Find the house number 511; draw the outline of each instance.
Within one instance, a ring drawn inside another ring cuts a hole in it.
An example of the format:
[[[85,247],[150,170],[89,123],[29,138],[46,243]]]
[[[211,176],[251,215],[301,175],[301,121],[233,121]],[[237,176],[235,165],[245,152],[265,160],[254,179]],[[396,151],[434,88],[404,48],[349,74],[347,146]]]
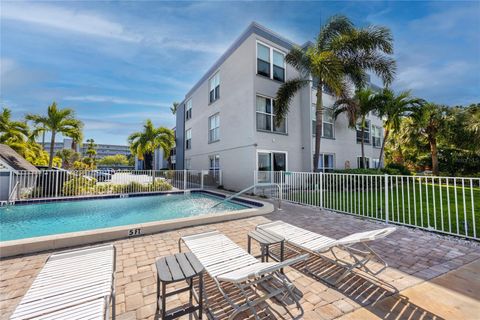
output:
[[[128,232],[128,236],[132,236],[141,235],[141,229],[139,228],[135,229],[129,229]]]

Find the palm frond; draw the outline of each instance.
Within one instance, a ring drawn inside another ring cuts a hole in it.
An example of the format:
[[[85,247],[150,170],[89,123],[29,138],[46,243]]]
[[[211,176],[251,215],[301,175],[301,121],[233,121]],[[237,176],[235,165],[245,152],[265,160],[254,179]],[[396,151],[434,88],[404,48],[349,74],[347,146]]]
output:
[[[307,85],[311,81],[306,79],[300,78],[295,78],[289,80],[282,84],[282,86],[278,89],[275,101],[276,123],[279,126],[285,118],[288,113],[289,109],[290,102],[295,95],[298,90]]]

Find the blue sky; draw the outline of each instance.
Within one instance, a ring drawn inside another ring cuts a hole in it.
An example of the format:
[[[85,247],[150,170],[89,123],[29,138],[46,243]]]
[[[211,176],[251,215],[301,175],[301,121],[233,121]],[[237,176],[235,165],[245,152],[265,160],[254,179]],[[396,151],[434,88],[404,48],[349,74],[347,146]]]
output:
[[[75,108],[78,117],[85,122],[85,138],[93,138],[100,143],[124,144],[129,133],[140,129],[145,119],[151,118],[156,125],[174,126],[174,118],[168,109],[173,101],[181,101],[188,90],[252,21],[256,21],[300,44],[315,37],[321,23],[334,14],[346,14],[358,25],[380,24],[390,27],[395,38],[395,55],[398,66],[397,78],[393,86],[397,90],[411,89],[415,95],[439,103],[453,105],[480,102],[480,1],[390,2],[377,1],[331,2],[200,2],[108,1],[23,2],[2,0],[0,11],[1,21],[0,84],[2,105],[12,109],[16,118],[23,117],[26,112],[43,113],[54,99],[62,107]]]

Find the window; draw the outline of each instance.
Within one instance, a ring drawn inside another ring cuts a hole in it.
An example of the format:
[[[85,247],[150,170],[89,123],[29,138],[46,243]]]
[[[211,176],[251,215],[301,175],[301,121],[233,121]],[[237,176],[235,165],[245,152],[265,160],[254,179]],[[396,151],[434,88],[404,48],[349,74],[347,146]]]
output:
[[[209,81],[209,102],[212,103],[217,100],[219,99],[220,83],[220,76],[218,71]]]
[[[285,55],[282,53],[275,50],[273,50],[273,79],[279,81],[284,82],[285,80]]]
[[[273,175],[272,175],[271,171],[287,171],[287,153],[283,152],[263,151],[259,151],[257,155],[258,171],[260,171],[258,175],[258,180],[261,182],[276,182],[272,180]]]
[[[192,115],[192,101],[190,98],[186,103],[185,112],[185,116],[186,120],[187,120],[191,119]]]
[[[208,122],[209,120],[209,128],[208,139],[209,143],[217,141],[221,138],[219,136],[219,132],[220,118],[218,113],[214,115],[210,117],[209,116]]]
[[[279,81],[284,82],[285,80],[285,70],[286,66],[285,59],[285,54],[278,50],[269,47],[261,43],[257,43],[257,74]]]
[[[382,128],[378,126],[372,126],[372,143],[373,147],[380,148],[381,148],[382,140]]]
[[[189,130],[186,130],[185,135],[185,143],[186,141],[185,148],[187,149],[191,149],[191,142],[192,138],[191,129],[187,129]]]
[[[217,171],[220,170],[220,158],[218,154],[214,155],[209,156],[209,170],[213,171]]]
[[[358,157],[357,158],[357,166],[358,168],[362,168],[366,169],[370,168],[370,159],[367,157],[364,158],[364,162],[362,161],[362,157],[360,156]]]
[[[368,120],[365,121],[364,136],[364,143],[370,144],[370,121]],[[356,131],[356,135],[357,143],[361,143],[362,139],[362,127],[361,123],[358,123],[357,126]]]
[[[331,154],[321,153],[319,158],[318,169],[319,171],[326,172],[331,172],[334,168],[334,154]]]
[[[191,159],[185,159],[185,170],[190,170],[191,168]]]
[[[257,43],[257,73],[259,74],[270,78],[270,48],[259,43]]]
[[[372,159],[372,167],[375,168],[379,168],[379,162],[380,162],[378,158],[376,159]]]
[[[323,138],[328,138],[333,139],[334,137],[334,120],[332,115],[332,111],[333,110],[324,108],[323,116],[322,135]],[[314,137],[316,133],[316,105],[312,103],[312,133]]]
[[[257,130],[262,131],[267,131],[279,133],[286,133],[286,123],[285,118],[280,125],[276,125],[275,122],[276,117],[275,112],[275,105],[273,99],[260,96],[256,96],[256,116]]]

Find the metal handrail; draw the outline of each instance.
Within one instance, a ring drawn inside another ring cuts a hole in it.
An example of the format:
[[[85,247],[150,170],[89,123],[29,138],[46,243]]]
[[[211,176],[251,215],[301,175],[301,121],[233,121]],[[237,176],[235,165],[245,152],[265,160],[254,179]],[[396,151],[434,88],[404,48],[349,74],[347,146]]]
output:
[[[275,186],[278,188],[279,194],[279,200],[278,209],[281,210],[282,192],[281,187],[279,184],[275,183],[257,183],[244,189],[232,195],[227,197],[214,205],[210,208],[214,208],[237,197],[246,192],[257,187],[268,186]]]

